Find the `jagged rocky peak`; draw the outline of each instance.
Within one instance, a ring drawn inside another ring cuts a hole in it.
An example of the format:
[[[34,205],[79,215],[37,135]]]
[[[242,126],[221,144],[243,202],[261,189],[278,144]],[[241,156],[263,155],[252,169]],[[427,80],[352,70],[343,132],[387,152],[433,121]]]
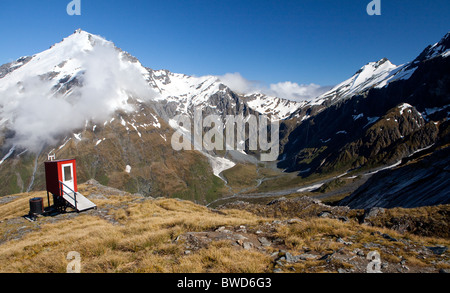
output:
[[[95,37],[103,39],[105,38],[99,36],[86,31],[80,28],[76,30],[75,30],[73,34],[67,37],[70,38],[72,36],[80,35],[86,37]]]
[[[390,62],[391,61],[387,58],[385,57],[383,58],[379,61],[376,63],[381,64],[382,64],[386,62]]]
[[[387,58],[385,57],[376,62],[368,63],[371,64],[373,68],[377,69],[381,67],[385,67],[390,68],[395,67],[395,65],[391,63],[391,61]]]
[[[63,40],[63,41],[72,37],[74,37],[75,41],[80,42],[85,42],[86,40],[90,43],[93,48],[97,45],[104,45],[113,46],[117,52],[122,53],[122,57],[127,61],[129,61],[135,63],[139,62],[139,61],[136,57],[125,51],[120,48],[116,47],[114,43],[105,39],[106,38],[96,35],[92,34],[79,28],[75,31],[73,35]]]
[[[448,32],[440,41],[432,46],[431,47],[432,51],[436,53],[436,54],[440,54],[444,53],[450,49],[450,32]]]
[[[318,97],[310,102],[311,105],[320,105],[326,103],[334,103],[340,100],[349,98],[355,95],[360,94],[376,86],[384,85],[387,80],[391,75],[398,67],[390,62],[387,58],[383,58],[376,62],[370,62],[359,69],[352,77],[337,85],[329,91]]]
[[[369,62],[369,63],[365,65],[355,73],[355,75],[359,75],[362,73],[367,73],[371,74],[365,77],[366,79],[372,77],[370,76],[372,75],[379,71],[384,71],[396,68],[396,66],[391,63],[389,59],[385,58],[382,58],[382,59],[376,62]]]
[[[378,88],[382,88],[394,81],[407,79],[412,76],[418,65],[422,62],[440,56],[445,58],[450,56],[450,31],[436,44],[428,46],[414,61],[398,66],[394,65],[386,57],[376,62],[370,62],[362,67],[349,79],[337,85],[332,89],[324,94],[311,101],[309,105],[323,105],[327,103],[332,104],[340,100],[349,98],[356,95],[362,94],[374,87]]]
[[[444,57],[448,57],[450,54],[450,32],[448,32],[441,40],[433,45],[428,46],[414,61],[415,62],[419,62],[436,57],[440,56]]]

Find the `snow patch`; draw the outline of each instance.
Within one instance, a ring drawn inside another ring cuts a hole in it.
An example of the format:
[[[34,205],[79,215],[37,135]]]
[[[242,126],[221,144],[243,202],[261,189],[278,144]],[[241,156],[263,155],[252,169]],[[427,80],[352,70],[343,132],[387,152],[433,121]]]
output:
[[[150,113],[155,120],[155,124],[154,122],[152,125],[157,128],[161,128],[161,124],[159,122],[158,118],[154,115],[151,113]]]
[[[0,164],[1,166],[3,162],[12,155],[15,150],[15,146],[13,146],[9,151],[2,159],[0,162]]]
[[[379,169],[371,172],[367,173],[367,175],[372,175],[384,170],[392,169],[393,168],[400,165],[402,161],[401,160],[396,163],[392,165],[385,167]]]
[[[77,134],[73,134],[75,138],[79,141],[83,140],[81,138],[81,133]]]
[[[411,105],[407,103],[403,103],[402,105],[398,106],[399,112],[400,110],[400,115],[403,115],[403,112],[407,109],[413,108],[412,107]]]
[[[325,184],[323,183],[319,183],[314,185],[304,187],[297,190],[297,192],[307,192],[312,191],[321,187]]]
[[[422,151],[429,149],[434,146],[434,142],[433,144],[423,148],[419,149],[415,151],[410,155],[407,157],[410,157],[415,154]]]
[[[101,139],[97,141],[95,146],[97,146],[107,138],[102,138],[104,139]]]
[[[364,114],[362,113],[357,115],[352,115],[354,121],[358,120],[359,119],[364,117]]]
[[[69,138],[66,142],[62,143],[64,144],[62,145],[57,149],[60,150],[65,147],[65,145],[73,138]]]
[[[141,137],[142,137],[141,133],[139,132],[137,128],[134,124],[135,123],[130,124],[132,123],[129,123],[136,131],[140,138]]]
[[[224,171],[234,167],[236,164],[230,160],[220,157],[215,157],[205,153],[203,153],[209,160],[211,166],[213,170],[213,174],[218,177],[225,181],[224,179],[220,177],[220,173]]]

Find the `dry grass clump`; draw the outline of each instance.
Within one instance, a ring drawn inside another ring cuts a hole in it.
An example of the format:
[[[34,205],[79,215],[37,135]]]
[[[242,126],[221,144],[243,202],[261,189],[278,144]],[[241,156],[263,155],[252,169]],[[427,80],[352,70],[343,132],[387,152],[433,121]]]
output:
[[[39,227],[12,240],[0,242],[0,272],[54,273],[64,273],[69,262],[66,257],[70,251],[77,251],[81,256],[82,272],[88,273],[135,272],[261,272],[267,265],[268,261],[265,256],[253,251],[239,251],[224,243],[214,243],[207,249],[203,249],[194,254],[185,255],[181,246],[174,244],[174,240],[181,234],[192,231],[202,231],[225,225],[255,225],[261,222],[261,218],[244,211],[233,210],[217,213],[191,202],[172,199],[160,199],[154,200],[125,196],[112,196],[105,199],[94,200],[100,210],[76,215],[60,215],[55,218],[40,218],[38,222]],[[10,220],[14,219],[19,225],[28,226],[37,225],[27,221],[20,217],[28,212],[28,200],[33,195],[20,195],[16,200],[0,206],[1,217],[0,230],[3,234],[18,227],[12,227]],[[99,216],[102,212],[113,219],[109,221]],[[105,207],[110,207],[109,212],[105,212]],[[254,262],[259,257],[261,261]]]
[[[0,272],[7,273],[23,272],[30,273],[65,273],[70,260],[65,259],[70,251],[77,251],[81,257],[81,272],[86,273],[201,273],[264,273],[275,270],[277,255],[281,249],[297,256],[304,253],[315,254],[317,258],[304,260],[282,266],[282,271],[309,272],[335,271],[339,268],[350,270],[359,263],[348,263],[356,260],[356,250],[362,250],[366,253],[373,250],[379,251],[383,260],[395,265],[403,261],[416,268],[431,266],[448,269],[450,266],[421,251],[427,246],[445,245],[450,247],[450,239],[422,237],[408,233],[401,233],[385,228],[359,224],[353,220],[343,222],[337,219],[314,217],[303,217],[294,221],[273,218],[270,213],[253,213],[247,210],[231,209],[212,210],[188,201],[163,198],[153,199],[125,194],[115,195],[99,194],[99,189],[84,186],[81,193],[90,195],[99,208],[82,214],[71,213],[48,217],[40,217],[38,221],[32,223],[21,217],[29,211],[28,199],[38,196],[46,197],[45,193],[22,194],[0,202]],[[189,232],[211,232],[222,226],[238,228],[243,224],[251,234],[261,229],[273,245],[262,250],[254,249],[247,250],[224,239],[214,239],[206,245],[200,245],[191,251],[178,238]],[[336,256],[325,261],[318,258],[332,253]],[[363,256],[359,264],[361,270],[368,263]],[[382,235],[383,233],[398,240],[392,241]]]
[[[450,230],[448,226],[450,219],[450,205],[440,205],[436,206],[429,206],[417,208],[411,208],[407,209],[403,208],[397,208],[387,209],[375,218],[370,220],[371,225],[393,229],[400,231],[412,233],[424,236],[431,236],[445,238],[450,238]]]
[[[334,219],[320,218],[313,218],[307,221],[304,221],[291,225],[278,226],[275,236],[284,240],[285,245],[292,251],[297,251],[301,252],[306,249],[323,254],[335,252],[343,249],[347,251],[353,251],[356,249],[364,249],[370,247],[374,250],[379,250],[382,258],[387,261],[395,263],[399,263],[401,260],[400,256],[408,261],[408,263],[419,266],[423,266],[431,261],[432,259],[426,262],[418,258],[417,252],[409,249],[411,246],[404,243],[413,243],[417,246],[430,246],[441,245],[450,246],[450,241],[446,239],[431,237],[421,237],[408,233],[402,234],[389,229],[360,225],[350,222],[342,222]],[[382,236],[388,235],[398,241],[392,241]],[[395,252],[395,255],[389,252]]]
[[[173,257],[175,254],[166,255],[166,259],[156,259],[162,255],[151,255],[146,258],[144,262],[151,265],[145,265],[138,271],[147,273],[154,272],[154,264],[158,264],[158,271],[166,273],[230,273],[254,273],[269,272],[269,268],[272,261],[270,257],[259,252],[255,251],[251,251],[237,250],[230,246],[229,242],[223,241],[212,242],[208,248],[204,248],[196,252],[179,258]],[[184,252],[179,251],[180,255]],[[161,266],[164,262],[165,266]]]
[[[41,197],[45,198],[45,204],[47,204],[47,197],[46,192],[36,192],[32,193],[28,193],[18,194],[11,196],[11,201],[7,202],[7,204],[0,204],[0,221],[4,221],[15,217],[24,215],[28,214],[29,210],[29,200],[35,197]]]

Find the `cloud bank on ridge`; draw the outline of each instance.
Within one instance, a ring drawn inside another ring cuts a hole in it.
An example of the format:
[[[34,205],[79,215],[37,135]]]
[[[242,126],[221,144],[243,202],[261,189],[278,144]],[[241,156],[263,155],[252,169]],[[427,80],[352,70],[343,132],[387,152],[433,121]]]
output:
[[[246,79],[239,73],[228,73],[217,77],[220,81],[226,85],[231,89],[241,94],[246,94],[261,93],[267,95],[281,98],[298,102],[311,100],[319,96],[332,88],[331,86],[323,86],[312,83],[310,84],[300,84],[289,81],[276,83],[276,84],[265,85],[259,82]]]

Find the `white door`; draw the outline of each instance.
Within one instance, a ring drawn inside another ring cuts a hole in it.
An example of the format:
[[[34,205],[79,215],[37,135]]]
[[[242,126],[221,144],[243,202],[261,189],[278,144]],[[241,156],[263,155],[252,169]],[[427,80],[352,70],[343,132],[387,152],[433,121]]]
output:
[[[63,190],[69,194],[71,194],[74,192],[73,163],[68,163],[70,164],[63,164],[62,167],[62,181],[65,185],[64,187],[63,185]]]

